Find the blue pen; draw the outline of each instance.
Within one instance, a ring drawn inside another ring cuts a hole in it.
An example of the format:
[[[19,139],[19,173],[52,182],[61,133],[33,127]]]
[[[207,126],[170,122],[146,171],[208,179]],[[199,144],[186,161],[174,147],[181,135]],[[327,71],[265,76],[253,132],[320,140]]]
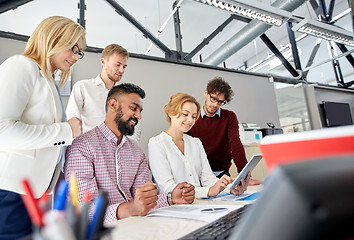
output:
[[[66,206],[66,202],[68,189],[69,183],[64,180],[63,179],[60,183],[60,184],[56,193],[55,202],[54,200],[54,205],[53,209],[56,210],[60,211],[64,211]]]
[[[95,200],[95,206],[96,204],[95,210],[92,221],[90,223],[88,227],[86,238],[89,239],[90,239],[93,237],[94,231],[96,227],[96,226],[99,222],[99,218],[100,214],[103,209],[103,206],[104,198],[100,196]]]

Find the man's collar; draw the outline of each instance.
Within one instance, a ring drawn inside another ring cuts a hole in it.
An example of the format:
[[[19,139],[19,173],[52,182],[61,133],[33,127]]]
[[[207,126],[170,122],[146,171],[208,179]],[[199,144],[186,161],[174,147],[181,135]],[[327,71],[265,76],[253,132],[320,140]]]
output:
[[[111,142],[115,145],[117,145],[118,139],[117,137],[106,124],[104,121],[102,124],[98,125],[98,127],[106,138],[107,140]],[[124,144],[126,140],[126,136],[124,134],[121,141],[119,144],[120,145]]]
[[[96,77],[95,82],[97,86],[102,85],[104,88],[105,86],[105,84],[100,75],[100,74]]]
[[[95,82],[95,83],[98,87],[100,85],[106,88],[106,84],[105,83],[101,77],[101,74],[100,74],[96,77]],[[118,85],[119,84],[119,80],[118,82],[115,82],[114,86]]]
[[[205,113],[204,109],[204,105],[201,109],[201,117],[204,118],[205,116],[210,117],[210,116],[209,116]],[[212,117],[218,116],[219,118],[221,115],[221,108],[219,108],[213,116],[211,116]]]

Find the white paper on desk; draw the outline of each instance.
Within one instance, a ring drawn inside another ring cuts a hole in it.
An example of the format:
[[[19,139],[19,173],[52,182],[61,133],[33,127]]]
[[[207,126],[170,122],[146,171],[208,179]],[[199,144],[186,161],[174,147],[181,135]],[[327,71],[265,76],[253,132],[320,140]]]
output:
[[[149,217],[156,216],[164,217],[181,218],[190,219],[208,222],[211,222],[227,214],[232,211],[242,207],[238,205],[213,205],[185,204],[180,205],[175,205],[167,207],[152,210],[145,216]],[[209,208],[213,208],[217,208],[224,207],[228,209],[226,211],[210,213],[205,213],[201,212],[202,209]]]

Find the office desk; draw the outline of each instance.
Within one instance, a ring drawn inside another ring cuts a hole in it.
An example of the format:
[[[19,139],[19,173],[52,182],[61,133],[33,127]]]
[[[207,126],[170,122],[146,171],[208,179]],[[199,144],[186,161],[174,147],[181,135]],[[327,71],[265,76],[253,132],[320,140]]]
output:
[[[160,217],[143,217],[137,216],[123,219],[111,224],[106,225],[110,227],[115,227],[111,234],[111,239],[124,239],[141,240],[145,239],[158,240],[162,239],[165,240],[170,240],[179,238],[192,231],[207,224],[207,222],[205,222],[194,220],[176,218]],[[250,202],[244,201],[232,201],[218,202],[207,200],[198,200],[196,199],[193,204],[233,204],[242,206]],[[249,186],[247,190],[256,191],[261,190],[261,186]]]

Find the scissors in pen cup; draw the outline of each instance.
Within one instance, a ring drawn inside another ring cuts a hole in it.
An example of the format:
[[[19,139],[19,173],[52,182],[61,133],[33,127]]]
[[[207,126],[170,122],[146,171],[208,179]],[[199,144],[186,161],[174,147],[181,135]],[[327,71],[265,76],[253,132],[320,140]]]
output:
[[[228,209],[224,207],[216,207],[214,208],[206,208],[201,210],[202,213],[216,213],[220,212],[225,211]]]

